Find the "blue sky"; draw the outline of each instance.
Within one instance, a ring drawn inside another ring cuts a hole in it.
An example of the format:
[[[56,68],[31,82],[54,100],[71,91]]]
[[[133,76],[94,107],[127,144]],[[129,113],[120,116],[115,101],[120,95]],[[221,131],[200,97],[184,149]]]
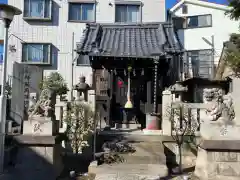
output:
[[[166,7],[167,9],[171,8],[174,4],[177,4],[175,3],[179,1],[177,0],[166,0]],[[227,2],[227,0],[207,0],[210,2],[215,2],[221,4],[226,4]]]
[[[7,3],[7,0],[0,0],[0,3]]]

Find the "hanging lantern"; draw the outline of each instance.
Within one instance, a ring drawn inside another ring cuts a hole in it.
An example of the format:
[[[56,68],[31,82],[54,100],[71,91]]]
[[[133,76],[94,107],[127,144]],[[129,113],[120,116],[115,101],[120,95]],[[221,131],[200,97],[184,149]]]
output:
[[[121,88],[123,86],[123,82],[120,78],[117,83],[119,88]]]

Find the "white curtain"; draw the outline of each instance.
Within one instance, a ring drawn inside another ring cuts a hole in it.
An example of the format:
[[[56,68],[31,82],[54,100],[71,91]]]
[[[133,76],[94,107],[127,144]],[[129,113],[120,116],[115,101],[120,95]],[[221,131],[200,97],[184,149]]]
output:
[[[140,18],[139,17],[139,6],[133,5],[129,5],[128,8],[127,17],[128,17],[127,21],[130,22],[138,22]]]
[[[116,8],[116,22],[138,22],[140,18],[139,15],[140,14],[139,11],[139,6],[137,5],[117,5]]]
[[[84,20],[93,21],[95,17],[94,16],[94,4],[86,3],[82,3],[84,4],[70,4],[70,9],[69,14],[70,12],[69,16],[70,20]]]
[[[199,16],[198,19],[198,26],[201,26],[199,27],[204,26],[210,26],[211,24],[211,15],[205,15],[203,16]]]
[[[83,4],[82,7],[82,20],[87,20],[90,21],[88,20],[93,21],[94,19],[94,5],[92,4]]]

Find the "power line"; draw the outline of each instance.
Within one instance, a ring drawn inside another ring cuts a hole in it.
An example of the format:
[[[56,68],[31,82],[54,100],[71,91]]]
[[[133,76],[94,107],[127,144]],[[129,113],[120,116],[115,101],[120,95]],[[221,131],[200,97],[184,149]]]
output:
[[[12,36],[24,43],[25,43],[34,48],[40,51],[43,51],[43,49],[38,48],[33,45],[30,43],[25,41],[19,37],[13,34],[9,34],[11,35],[7,38],[10,38]],[[72,52],[65,52],[67,53],[59,52],[57,53],[51,52],[52,55],[56,54],[55,55],[63,54],[67,55],[68,54],[72,54]],[[39,44],[41,44],[40,42]],[[50,53],[49,51],[48,53]]]

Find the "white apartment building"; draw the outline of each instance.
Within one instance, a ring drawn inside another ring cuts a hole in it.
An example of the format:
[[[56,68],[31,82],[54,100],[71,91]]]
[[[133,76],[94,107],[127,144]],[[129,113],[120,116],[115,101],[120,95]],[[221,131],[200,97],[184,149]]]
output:
[[[179,29],[178,32],[179,37],[186,51],[186,67],[191,69],[189,75],[207,77],[211,77],[211,73],[213,73],[212,67],[217,65],[222,51],[223,46],[223,42],[228,41],[231,33],[239,33],[239,22],[232,20],[225,14],[230,8],[230,7],[223,5],[197,0],[181,0],[174,6],[170,10],[171,15],[174,22],[177,28]],[[178,20],[182,17],[182,21]]]
[[[3,49],[4,35],[4,25],[2,21],[0,21],[0,65],[3,61]]]
[[[165,0],[8,0],[8,4],[17,7],[23,11],[23,14],[14,18],[9,31],[9,47],[15,47],[15,51],[9,51],[8,58],[8,74],[12,75],[12,65],[14,61],[22,63],[31,64],[44,68],[43,76],[48,75],[51,71],[56,71],[60,72],[68,84],[70,88],[77,83],[80,76],[82,74],[86,76],[87,82],[91,84],[91,77],[92,71],[90,67],[90,63],[88,58],[76,58],[77,56],[74,51],[76,48],[76,43],[80,41],[83,31],[86,26],[86,23],[130,23],[153,22],[161,22],[165,21]],[[42,77],[33,80],[37,83]]]

